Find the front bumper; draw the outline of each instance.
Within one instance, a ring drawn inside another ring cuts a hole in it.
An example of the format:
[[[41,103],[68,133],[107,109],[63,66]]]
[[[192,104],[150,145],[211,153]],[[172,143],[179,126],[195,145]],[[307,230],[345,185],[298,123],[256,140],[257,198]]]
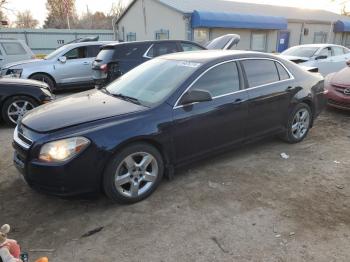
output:
[[[31,156],[33,150],[32,149],[30,144],[28,149],[27,146],[23,144],[18,144],[19,140],[15,139],[13,143],[13,148],[15,149],[13,161],[16,168],[22,175],[29,186],[36,190],[47,194],[59,196],[71,196],[98,192],[100,189],[101,176],[103,170],[97,160],[94,150],[88,148],[81,154],[69,161],[64,163],[47,163],[39,161]]]
[[[344,92],[344,88],[342,89],[336,88],[332,86],[327,88],[328,92],[329,93],[325,96],[328,98],[328,105],[336,108],[346,110],[350,110],[350,95],[346,95]]]

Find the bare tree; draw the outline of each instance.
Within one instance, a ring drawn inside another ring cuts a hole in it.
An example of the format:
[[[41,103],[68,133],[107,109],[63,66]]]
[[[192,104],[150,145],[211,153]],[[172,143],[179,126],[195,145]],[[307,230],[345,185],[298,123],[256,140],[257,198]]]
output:
[[[350,10],[346,7],[350,4],[350,0],[332,0],[330,1],[338,4],[341,6],[341,14],[343,15],[350,16]]]
[[[6,5],[8,2],[8,0],[0,0],[0,21],[2,24],[2,21],[7,21],[8,19],[8,18],[4,12],[4,10],[7,10]],[[1,27],[1,23],[0,25]]]
[[[35,28],[39,25],[39,21],[33,18],[32,14],[30,10],[26,10],[23,12],[18,12],[15,24],[17,28]]]

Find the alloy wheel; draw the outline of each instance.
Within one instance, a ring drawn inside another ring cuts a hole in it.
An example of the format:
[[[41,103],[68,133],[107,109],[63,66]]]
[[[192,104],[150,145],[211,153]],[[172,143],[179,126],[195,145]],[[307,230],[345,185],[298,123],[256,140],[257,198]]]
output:
[[[143,152],[138,152],[129,155],[120,163],[116,171],[115,176],[115,186],[118,192],[124,196],[130,198],[134,198],[138,197],[142,195],[151,189],[157,178],[159,174],[159,169],[158,164],[156,158],[149,153]]]
[[[304,137],[308,130],[310,125],[310,115],[309,111],[305,108],[301,108],[303,109],[298,110],[293,119],[292,126],[292,134],[294,138],[298,140]]]
[[[17,123],[28,111],[33,109],[34,107],[34,106],[31,102],[24,100],[17,100],[10,104],[9,108],[8,106],[7,114],[9,119],[13,124],[17,124]]]

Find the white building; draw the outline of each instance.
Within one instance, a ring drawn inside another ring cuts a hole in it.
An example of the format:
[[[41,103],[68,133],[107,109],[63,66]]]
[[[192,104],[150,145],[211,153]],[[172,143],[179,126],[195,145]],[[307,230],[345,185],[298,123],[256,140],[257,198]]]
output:
[[[271,52],[280,52],[293,45],[316,43],[333,43],[340,44],[350,47],[350,18],[326,11],[320,10],[311,10],[287,7],[246,3],[218,0],[133,0],[122,15],[116,22],[117,38],[122,41],[127,41],[161,39],[179,39],[192,40],[200,43],[204,43],[216,37],[229,33],[237,33],[242,37],[237,49],[241,49]]]

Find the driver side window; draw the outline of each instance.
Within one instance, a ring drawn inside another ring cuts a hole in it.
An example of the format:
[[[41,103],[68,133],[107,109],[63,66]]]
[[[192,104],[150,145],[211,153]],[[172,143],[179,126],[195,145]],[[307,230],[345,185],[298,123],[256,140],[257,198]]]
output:
[[[192,86],[190,90],[204,90],[209,92],[213,98],[220,96],[229,94],[240,90],[240,83],[237,65],[236,62],[229,62],[217,66],[213,68],[206,73]]]
[[[318,55],[318,56],[322,56],[331,57],[332,55],[332,51],[330,47],[325,47],[327,48],[323,48]]]
[[[87,54],[86,49],[86,47],[77,47],[79,48],[75,48],[69,51],[64,55],[67,59],[68,60],[79,59],[86,58],[87,57],[86,52]]]

